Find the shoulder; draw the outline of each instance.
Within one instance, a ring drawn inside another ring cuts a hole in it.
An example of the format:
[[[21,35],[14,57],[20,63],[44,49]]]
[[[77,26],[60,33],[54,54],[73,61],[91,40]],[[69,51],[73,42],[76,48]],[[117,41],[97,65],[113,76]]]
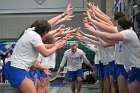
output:
[[[124,37],[129,37],[135,34],[136,34],[133,30],[129,29],[125,30],[124,30],[120,32],[119,33]]]
[[[77,51],[83,52],[83,50],[78,48],[77,47]]]
[[[65,55],[71,52],[71,49],[69,49],[64,52]]]
[[[83,50],[78,48],[77,51],[79,53],[84,53]]]

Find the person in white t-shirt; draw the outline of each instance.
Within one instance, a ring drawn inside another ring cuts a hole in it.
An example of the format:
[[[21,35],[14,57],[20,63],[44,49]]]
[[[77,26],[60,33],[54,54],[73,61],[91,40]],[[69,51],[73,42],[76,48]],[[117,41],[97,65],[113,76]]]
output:
[[[94,15],[93,11],[91,14],[90,11],[91,10],[87,11],[88,21],[83,22],[86,24],[84,25],[90,24],[92,28],[93,26],[94,28],[91,29],[95,30],[95,26],[95,25],[102,30],[106,32],[113,33],[117,32],[115,25],[116,24],[111,25],[107,25],[102,23],[103,22],[99,22],[97,19],[99,18],[95,15]],[[111,20],[112,22],[113,20],[115,24],[116,22],[115,21],[119,18],[125,16],[123,13],[119,12],[120,13],[116,13]],[[112,81],[112,77],[110,77],[111,81],[111,89],[112,93],[115,93],[116,91],[115,87],[115,83],[113,82]],[[111,46],[115,44],[116,43],[112,43],[107,45],[110,46],[111,44]],[[128,88],[123,88],[122,86],[122,89],[126,89]],[[109,70],[113,69],[113,65],[112,68]],[[124,83],[126,84],[125,81]],[[120,82],[122,83],[124,82]],[[123,84],[119,84],[121,85]],[[115,64],[114,65],[115,67]],[[109,67],[110,69],[110,66]]]
[[[119,32],[117,33],[111,33],[101,32],[93,29],[90,25],[86,24],[86,28],[87,26],[88,28],[94,35],[98,36],[107,42],[112,43],[119,43],[117,42],[121,43],[121,45],[118,51],[119,53],[120,51],[120,57],[121,55],[120,59],[121,61],[119,62],[123,62],[125,67],[125,68],[129,68],[130,69],[130,73],[128,77],[129,89],[129,93],[139,93],[140,89],[140,60],[139,62],[140,58],[140,45],[139,40],[136,34],[131,28],[132,26],[133,28],[132,22],[127,20],[127,19],[123,17],[118,19],[118,23],[117,27]],[[124,93],[124,91],[121,90],[120,87],[125,89],[125,92],[126,93],[128,93],[127,89],[126,91],[127,85],[126,83],[126,85],[122,84],[123,85],[119,86],[119,93]],[[120,78],[124,81],[121,82],[126,82],[127,78],[126,78],[121,77],[117,79],[119,80]],[[124,73],[120,74],[123,76],[122,74]],[[120,81],[119,83],[121,83]]]
[[[26,30],[24,32],[20,37],[16,44],[11,57],[9,61],[6,65],[4,71],[6,79],[10,80],[10,82],[11,86],[15,88],[16,92],[29,93],[37,93],[37,91],[33,82],[28,72],[34,63],[37,58],[39,53],[46,57],[52,54],[57,50],[65,46],[65,44],[66,40],[62,40],[62,39],[57,41],[52,48],[48,49],[47,48],[46,43],[45,45],[42,41],[42,37],[44,36],[50,31],[51,27],[52,27],[62,22],[68,18],[69,21],[73,16],[73,9],[70,4],[66,7],[68,8],[61,14],[54,17],[47,21],[43,19],[39,19],[34,21],[32,25]],[[43,64],[42,69],[48,69],[48,66],[44,65]],[[60,19],[65,19],[60,21]]]
[[[39,93],[48,93],[48,86],[50,79],[51,72],[50,72],[49,68],[54,68],[55,66],[55,61],[56,63],[55,58],[55,53],[51,54],[50,56],[46,57],[42,56],[44,55],[39,54],[39,55],[33,66],[35,68],[37,68],[35,70],[39,69],[37,72],[39,73],[35,73],[37,77],[34,78],[34,75],[33,78],[34,80],[35,78],[35,84],[39,85],[36,87],[36,88],[38,92]],[[44,41],[45,44],[48,44],[47,48],[48,46],[48,50],[49,49],[53,47],[55,43],[55,37],[52,36],[54,35],[48,34],[46,37],[46,39]],[[48,66],[48,70],[44,70],[40,68],[44,65],[47,65]],[[35,71],[33,70],[32,72],[31,70],[31,74]]]
[[[82,76],[83,78],[82,72],[83,74],[82,69],[82,63],[84,62],[93,70],[91,71],[95,71],[95,67],[91,65],[91,64],[87,58],[86,57],[84,52],[80,49],[79,49],[77,44],[76,43],[72,43],[71,46],[71,48],[65,51],[64,55],[61,62],[56,74],[56,75],[60,75],[60,72],[65,64],[66,62],[67,64],[68,74],[69,82],[71,82],[71,92],[74,93],[75,93],[75,89],[77,88],[77,93],[80,93],[82,85]],[[75,85],[76,83],[77,81],[77,85]]]
[[[5,59],[5,64],[8,62],[11,56],[11,53],[9,52],[8,51],[7,56]]]
[[[58,49],[64,47],[65,43],[65,41],[63,40],[57,41],[54,46],[50,49],[46,49],[45,44],[43,44],[41,37],[47,33],[51,28],[51,26],[46,20],[42,19],[38,19],[30,26],[32,27],[26,30],[26,31],[20,38],[17,42],[12,54],[10,61],[6,64],[4,71],[6,79],[8,79],[12,87],[16,88],[17,91],[20,91],[24,93],[37,93],[35,86],[28,72],[30,68],[34,63],[38,56],[38,53],[40,53],[44,56],[46,57],[50,55],[56,51]],[[41,68],[44,69],[48,69],[46,65],[45,65]]]

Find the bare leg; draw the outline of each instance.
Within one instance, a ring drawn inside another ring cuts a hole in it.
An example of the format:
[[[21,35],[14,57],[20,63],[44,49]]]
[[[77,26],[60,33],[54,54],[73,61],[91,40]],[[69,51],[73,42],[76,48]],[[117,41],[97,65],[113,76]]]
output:
[[[103,87],[105,87],[105,93],[110,93],[111,92],[110,89],[110,80],[109,76],[106,76],[104,80],[105,80],[104,83],[105,84],[107,85]]]
[[[113,82],[113,77],[114,76],[110,75],[110,79],[111,89],[111,93],[116,93],[116,86],[114,80]]]
[[[121,75],[117,78],[118,80],[118,85],[119,93],[129,93],[128,88],[128,86],[126,78],[122,75]]]
[[[22,82],[20,86],[19,87],[20,91],[23,93],[37,93],[35,86],[32,80],[28,78],[25,78]]]
[[[50,76],[47,76],[47,78],[45,78],[45,86],[43,88],[44,92],[42,93],[48,93],[48,85],[50,80]]]
[[[75,82],[71,82],[71,87],[72,93],[75,93]]]
[[[77,79],[77,93],[80,93],[82,84],[82,79],[83,78],[79,77]]]
[[[103,93],[103,89],[104,85],[103,80],[99,79],[99,86],[100,92],[98,93]]]
[[[0,71],[0,83],[2,83],[3,82],[2,73]]]
[[[139,82],[136,80],[130,84],[129,85],[129,93],[139,93],[140,91],[140,82]]]
[[[43,93],[43,88],[41,87],[39,87],[37,91],[37,93]]]

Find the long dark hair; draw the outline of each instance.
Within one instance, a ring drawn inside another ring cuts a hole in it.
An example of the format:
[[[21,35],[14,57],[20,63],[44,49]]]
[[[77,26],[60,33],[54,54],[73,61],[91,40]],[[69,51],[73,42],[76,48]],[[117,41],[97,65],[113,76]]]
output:
[[[45,32],[49,32],[51,30],[51,26],[48,22],[47,20],[41,19],[37,19],[39,20],[35,20],[30,27],[30,28],[35,27],[35,32],[36,32],[40,35],[42,36]],[[24,33],[24,31],[23,31],[18,38],[19,39]]]
[[[42,36],[45,32],[49,32],[51,30],[51,26],[48,22],[47,20],[41,19],[37,19],[39,20],[35,20],[33,23],[30,27],[30,28],[35,27],[35,32],[36,32],[40,35]]]

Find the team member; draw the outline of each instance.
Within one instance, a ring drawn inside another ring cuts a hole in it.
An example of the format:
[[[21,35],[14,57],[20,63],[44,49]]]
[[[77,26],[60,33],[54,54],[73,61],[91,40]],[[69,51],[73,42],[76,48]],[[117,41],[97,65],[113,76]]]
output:
[[[50,49],[46,49],[45,46],[42,41],[41,37],[51,29],[50,25],[46,20],[41,19],[37,20],[31,25],[32,29],[27,30],[20,38],[17,42],[12,55],[11,58],[11,62],[8,62],[6,65],[4,73],[5,72],[6,79],[8,79],[9,80],[12,87],[16,88],[23,93],[37,93],[35,86],[33,82],[30,77],[28,72],[30,68],[33,64],[36,59],[37,59],[38,53],[40,53],[44,56],[46,56],[46,57],[50,55],[55,51],[58,49],[63,47],[65,43],[65,41],[60,41],[56,42],[55,46],[54,47]],[[47,66],[44,66],[43,69],[47,69]]]
[[[38,86],[36,87],[38,91],[38,93],[48,93],[48,85],[50,80],[50,76],[51,74],[49,70],[50,69],[46,70],[44,70],[40,68],[44,65],[48,65],[49,68],[50,65],[50,68],[54,68],[55,66],[55,53],[53,53],[53,54],[47,57],[45,57],[40,54],[39,55],[33,66],[36,68],[37,71],[37,68],[39,73],[37,73],[37,79],[38,79],[36,83],[37,83]],[[55,37],[54,39],[53,35],[49,34],[46,36],[46,39],[44,41],[45,44],[48,44],[48,49],[53,47],[55,43]],[[34,71],[33,69],[32,74]],[[38,81],[39,79],[39,83]]]
[[[93,34],[100,37],[104,40],[108,42],[112,42],[117,43],[119,42],[119,46],[118,50],[120,58],[115,62],[118,62],[118,67],[120,67],[119,71],[117,73],[118,79],[119,91],[121,93],[128,93],[127,87],[127,83],[119,84],[119,83],[124,82],[126,82],[127,79],[126,76],[127,75],[125,69],[119,64],[122,64],[122,62],[127,70],[129,66],[130,68],[131,66],[131,73],[128,79],[130,80],[129,83],[129,93],[138,93],[139,89],[140,89],[139,76],[139,68],[140,66],[139,57],[140,59],[139,55],[140,51],[139,46],[140,48],[139,40],[136,34],[131,28],[132,26],[133,28],[132,22],[129,21],[125,18],[120,18],[118,21],[118,26],[117,26],[119,33],[108,33],[97,31],[93,29],[89,28],[92,27],[88,25],[88,26],[86,25]],[[131,78],[132,76],[133,78],[133,79]]]
[[[83,51],[82,50],[77,48],[78,47],[76,43],[72,43],[74,44],[71,44],[71,49],[68,49],[64,54],[62,61],[58,70],[56,74],[60,74],[60,72],[65,63],[67,62],[67,66],[69,79],[69,82],[71,82],[71,87],[72,93],[75,93],[75,87],[76,89],[75,85],[75,81],[77,81],[77,93],[80,93],[81,88],[82,84],[82,75],[83,77],[82,72],[83,74],[82,69],[82,62],[84,62],[94,71],[95,69],[90,63],[86,57]]]

